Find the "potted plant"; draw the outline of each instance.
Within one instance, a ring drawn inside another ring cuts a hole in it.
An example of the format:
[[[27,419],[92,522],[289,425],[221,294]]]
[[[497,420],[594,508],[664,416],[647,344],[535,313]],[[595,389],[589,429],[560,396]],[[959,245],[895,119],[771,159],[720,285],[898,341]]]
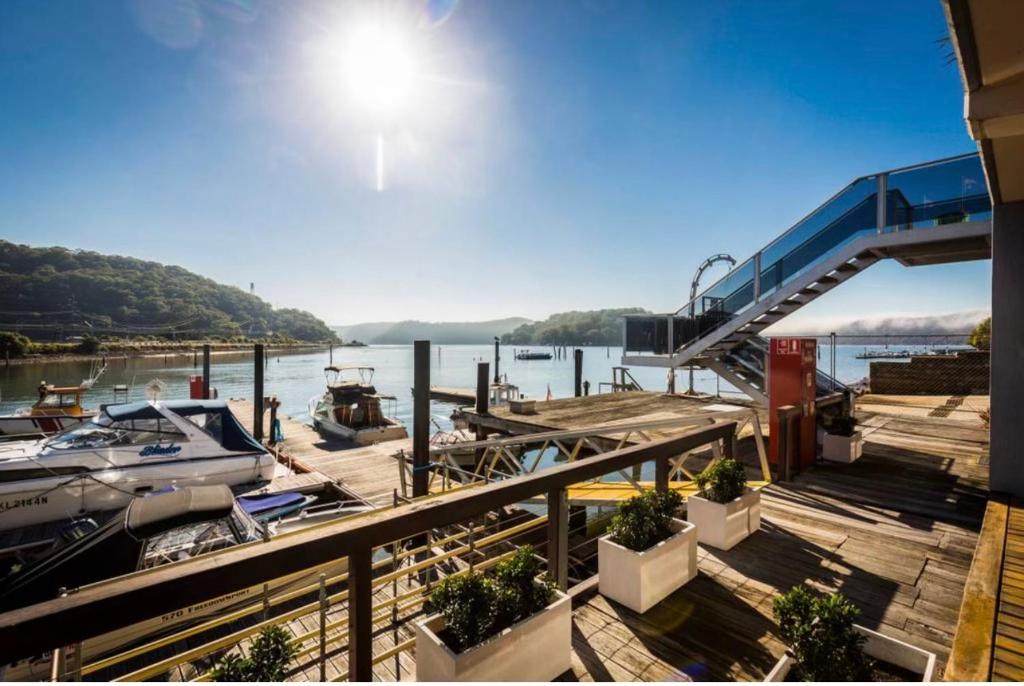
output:
[[[493,576],[471,573],[444,579],[431,594],[430,605],[437,612],[416,624],[416,677],[418,681],[549,681],[571,668],[571,599],[556,589],[550,579],[539,575],[539,567],[532,546],[522,546],[514,556],[496,565]]]
[[[279,682],[284,681],[288,664],[297,653],[297,649],[291,642],[292,638],[289,632],[279,626],[268,626],[257,635],[249,647],[247,658],[234,654],[227,655],[213,668],[212,679],[218,682]]]
[[[764,681],[897,681],[914,680],[931,681],[936,655],[855,624],[859,610],[838,592],[824,597],[814,594],[799,586],[773,600],[773,610],[782,638],[789,648]]]
[[[699,490],[698,494],[690,495],[687,500],[687,520],[697,526],[698,542],[727,551],[760,528],[760,493],[758,489],[748,488],[744,466],[730,457],[713,462],[693,479]]]
[[[697,575],[697,531],[694,524],[673,517],[682,504],[682,498],[676,491],[660,492],[650,490],[621,503],[609,526],[607,534],[598,540],[599,593],[639,613],[643,613]]]
[[[825,432],[822,443],[822,457],[826,460],[845,463],[852,463],[861,457],[863,448],[863,437],[856,427],[856,419],[852,416],[842,415],[830,419],[825,422]]]

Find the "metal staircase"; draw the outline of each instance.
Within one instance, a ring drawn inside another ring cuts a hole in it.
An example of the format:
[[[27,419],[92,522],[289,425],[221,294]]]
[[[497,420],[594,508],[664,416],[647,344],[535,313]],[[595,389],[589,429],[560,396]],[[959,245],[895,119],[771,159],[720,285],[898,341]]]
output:
[[[767,342],[759,333],[881,260],[891,258],[910,266],[989,258],[991,253],[991,207],[982,169],[977,153],[861,177],[674,313],[659,315],[631,315],[626,318],[623,365],[674,367],[690,365],[705,366],[759,401],[764,401]],[[836,388],[836,382],[819,372],[819,390]]]

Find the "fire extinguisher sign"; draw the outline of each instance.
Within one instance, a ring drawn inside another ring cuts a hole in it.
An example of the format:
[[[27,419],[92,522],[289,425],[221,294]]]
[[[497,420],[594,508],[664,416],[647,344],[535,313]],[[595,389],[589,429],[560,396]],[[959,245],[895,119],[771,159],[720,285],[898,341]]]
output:
[[[801,355],[801,340],[793,338],[773,338],[772,342],[775,347],[774,354],[783,355]]]

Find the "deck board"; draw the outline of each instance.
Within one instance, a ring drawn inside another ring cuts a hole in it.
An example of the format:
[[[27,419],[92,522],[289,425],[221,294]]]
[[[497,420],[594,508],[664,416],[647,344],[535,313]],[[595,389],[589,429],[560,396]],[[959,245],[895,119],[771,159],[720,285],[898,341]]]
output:
[[[842,590],[861,610],[860,623],[937,654],[940,675],[953,643],[963,591],[985,509],[985,470],[977,467],[987,454],[987,438],[969,426],[956,423],[933,445],[928,420],[902,416],[896,426],[883,417],[868,438],[863,459],[852,465],[820,464],[790,482],[769,484],[762,491],[762,530],[728,552],[700,546],[699,576],[642,617],[595,594],[576,613],[573,673],[562,678],[580,680],[761,680],[784,651],[772,617],[772,598],[796,584],[805,584],[820,591]],[[1017,651],[1024,621],[1024,607],[1019,615],[1010,615],[1001,641],[1007,650],[997,675],[1008,679],[1024,676],[1024,650]],[[625,654],[619,646],[632,646]]]

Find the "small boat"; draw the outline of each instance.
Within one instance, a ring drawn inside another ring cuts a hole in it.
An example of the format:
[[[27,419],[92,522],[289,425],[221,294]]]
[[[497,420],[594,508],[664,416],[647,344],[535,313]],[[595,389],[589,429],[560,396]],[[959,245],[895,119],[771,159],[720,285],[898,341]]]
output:
[[[83,408],[82,398],[92,387],[104,368],[100,369],[77,386],[58,386],[42,381],[38,387],[39,400],[30,407],[17,410],[11,415],[0,415],[0,440],[24,439],[51,435],[90,420],[97,415],[97,410]]]
[[[350,441],[363,446],[381,442],[406,438],[408,434],[403,424],[393,416],[397,400],[394,396],[380,395],[372,384],[374,367],[356,366],[329,366],[324,369],[327,380],[327,391],[321,396],[310,399],[310,414],[315,429],[322,434]],[[386,415],[382,408],[383,401],[390,404],[390,412]],[[345,378],[348,372],[356,372],[359,379]]]
[[[280,526],[298,520],[297,516],[268,524],[250,512],[254,499],[235,499],[229,487],[222,485],[185,487],[133,499],[122,513],[65,543],[54,551],[0,580],[0,611],[12,610],[56,597],[61,588],[74,589],[133,572],[183,561],[205,553],[272,538],[296,528]],[[81,644],[83,660],[92,661],[128,646],[184,628],[203,618],[242,605],[314,584],[322,571],[332,578],[347,570],[347,558],[342,558],[330,566],[272,580],[266,588],[261,584],[104,634]],[[29,680],[48,679],[51,661],[48,655],[0,667],[4,680]],[[277,503],[305,501],[305,496],[289,493],[273,494]],[[363,507],[347,508],[334,507],[333,518],[361,512]],[[312,526],[320,520],[309,519],[306,526]]]
[[[225,484],[230,486],[270,480],[277,461],[239,423],[223,400],[178,400],[165,402],[147,401],[107,406],[94,418],[45,440],[17,441],[0,445],[0,531],[71,518],[84,513],[113,510],[125,507],[133,497],[175,485]]]
[[[525,361],[534,360],[549,360],[553,357],[551,353],[545,352],[538,352],[524,351],[516,354],[516,359]]]

